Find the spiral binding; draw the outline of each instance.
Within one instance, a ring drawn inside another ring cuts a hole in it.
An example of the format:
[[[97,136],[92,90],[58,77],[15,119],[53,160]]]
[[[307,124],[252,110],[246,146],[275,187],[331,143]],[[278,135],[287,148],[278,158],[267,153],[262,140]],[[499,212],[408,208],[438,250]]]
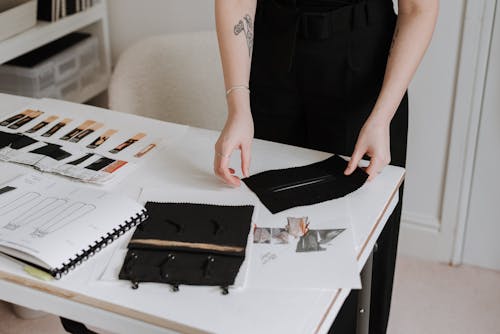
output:
[[[132,228],[143,222],[148,218],[147,211],[144,209],[116,228],[115,228],[104,236],[97,240],[86,249],[81,250],[81,252],[76,254],[75,257],[70,259],[59,268],[52,269],[50,272],[55,279],[59,279],[63,276],[94,255]]]

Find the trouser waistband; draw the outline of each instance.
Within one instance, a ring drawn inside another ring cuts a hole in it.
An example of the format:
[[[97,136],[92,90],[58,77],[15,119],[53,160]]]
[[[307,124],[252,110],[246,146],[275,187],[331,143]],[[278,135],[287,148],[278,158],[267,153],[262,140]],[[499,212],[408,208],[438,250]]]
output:
[[[395,15],[392,0],[375,0],[358,2],[332,11],[305,11],[293,5],[285,5],[274,0],[264,0],[262,3],[264,20],[268,24],[279,29],[287,30],[294,29],[298,37],[305,39],[321,40],[330,38],[335,33],[345,31],[349,31],[385,21],[392,26]]]

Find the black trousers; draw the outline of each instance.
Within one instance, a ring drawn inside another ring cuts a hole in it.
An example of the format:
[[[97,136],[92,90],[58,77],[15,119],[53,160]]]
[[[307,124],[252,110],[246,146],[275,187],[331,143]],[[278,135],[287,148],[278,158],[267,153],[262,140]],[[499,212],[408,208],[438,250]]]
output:
[[[371,112],[380,91],[396,20],[391,0],[378,0],[364,1],[333,10],[307,12],[288,4],[291,0],[266,0],[258,2],[255,24],[254,47],[250,79],[252,112],[256,138],[264,139],[339,154],[351,156],[361,128]],[[402,189],[399,203],[389,220],[377,242],[378,249],[374,254],[370,322],[370,333],[385,333],[389,315],[401,211]],[[408,120],[408,102],[406,94],[390,125],[391,164],[405,167]],[[357,314],[357,293],[353,291],[344,305],[330,331],[337,333],[355,333],[355,322]]]

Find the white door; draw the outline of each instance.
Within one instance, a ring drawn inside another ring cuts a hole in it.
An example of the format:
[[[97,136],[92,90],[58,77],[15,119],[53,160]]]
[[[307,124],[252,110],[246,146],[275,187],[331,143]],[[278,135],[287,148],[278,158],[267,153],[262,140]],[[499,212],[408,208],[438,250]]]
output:
[[[488,268],[500,270],[500,1],[497,1],[496,17],[492,36],[487,75],[476,151],[476,155],[471,189],[463,256],[463,262]]]

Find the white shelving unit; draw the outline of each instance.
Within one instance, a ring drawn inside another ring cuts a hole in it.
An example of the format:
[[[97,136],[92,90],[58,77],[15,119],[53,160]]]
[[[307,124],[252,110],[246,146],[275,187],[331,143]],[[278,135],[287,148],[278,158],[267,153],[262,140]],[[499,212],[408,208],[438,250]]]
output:
[[[90,8],[82,12],[77,13],[54,22],[50,22],[38,21],[34,27],[10,38],[0,42],[0,65],[41,46],[72,32],[79,31],[91,33],[99,39],[101,63],[100,75],[96,79],[94,83],[88,86],[83,90],[71,102],[83,103],[107,89],[111,71],[111,57],[109,35],[107,5],[107,0],[101,0]]]

